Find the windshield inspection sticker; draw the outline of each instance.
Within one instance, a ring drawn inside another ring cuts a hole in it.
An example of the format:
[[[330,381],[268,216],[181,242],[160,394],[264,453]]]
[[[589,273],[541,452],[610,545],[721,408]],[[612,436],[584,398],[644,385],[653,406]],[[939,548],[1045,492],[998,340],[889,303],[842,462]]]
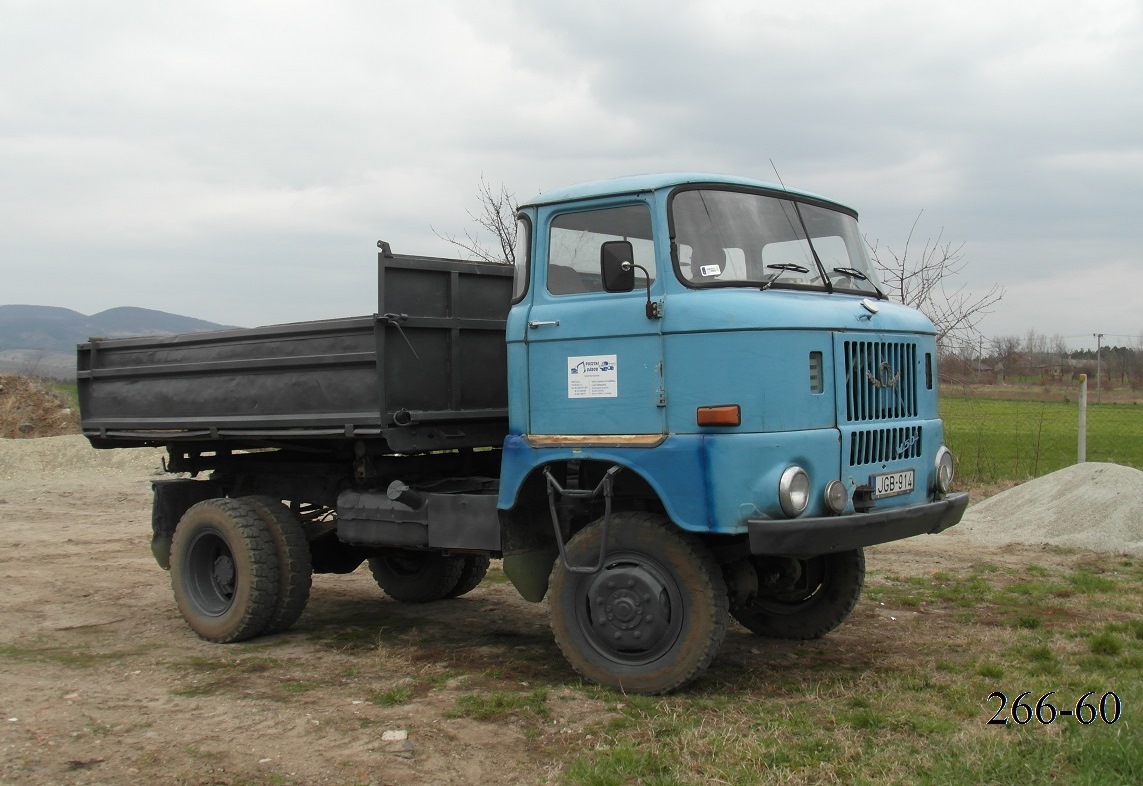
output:
[[[568,397],[572,399],[581,398],[614,398],[618,396],[617,355],[607,355],[568,357]]]
[[[702,265],[700,268],[701,275],[705,277],[721,276],[721,268],[717,265]]]

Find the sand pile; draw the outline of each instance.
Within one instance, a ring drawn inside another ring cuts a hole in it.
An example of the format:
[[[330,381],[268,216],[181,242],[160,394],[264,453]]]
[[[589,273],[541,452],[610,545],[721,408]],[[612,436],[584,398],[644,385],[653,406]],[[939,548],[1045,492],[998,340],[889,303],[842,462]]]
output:
[[[992,545],[1015,543],[1037,545],[1045,544],[1078,548],[1086,550],[1143,556],[1143,471],[1119,465],[1103,463],[1084,463],[1065,468],[1010,489],[970,507],[961,523],[949,531],[950,536],[961,537]]]
[[[61,474],[86,474],[97,476],[110,473],[146,477],[161,471],[161,460],[166,451],[156,448],[143,448],[95,450],[81,434],[35,439],[0,439],[0,481]]]

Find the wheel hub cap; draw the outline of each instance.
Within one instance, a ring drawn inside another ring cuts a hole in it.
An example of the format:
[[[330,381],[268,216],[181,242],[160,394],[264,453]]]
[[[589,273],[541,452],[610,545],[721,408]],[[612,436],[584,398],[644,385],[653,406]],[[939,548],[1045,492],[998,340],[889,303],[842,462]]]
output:
[[[235,577],[235,569],[233,559],[228,555],[220,555],[214,560],[212,568],[212,578],[215,585],[223,595],[229,595],[233,593]]]
[[[639,565],[624,565],[605,570],[596,576],[589,590],[594,639],[608,649],[619,652],[631,652],[644,651],[653,647],[662,639],[670,627],[671,607],[668,593],[664,584],[652,573]]]

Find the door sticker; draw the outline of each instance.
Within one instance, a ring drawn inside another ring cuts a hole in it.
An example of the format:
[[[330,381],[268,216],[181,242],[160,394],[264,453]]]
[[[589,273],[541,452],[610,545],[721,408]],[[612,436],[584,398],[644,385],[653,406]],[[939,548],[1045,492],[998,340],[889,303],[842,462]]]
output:
[[[614,398],[618,396],[617,355],[604,355],[569,357],[567,361],[568,369],[568,398]]]

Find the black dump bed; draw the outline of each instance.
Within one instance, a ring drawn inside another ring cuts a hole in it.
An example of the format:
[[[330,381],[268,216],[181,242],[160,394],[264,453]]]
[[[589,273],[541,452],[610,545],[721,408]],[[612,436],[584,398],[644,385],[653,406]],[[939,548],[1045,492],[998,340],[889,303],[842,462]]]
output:
[[[391,255],[386,244],[379,244],[378,315],[174,336],[106,340],[94,338],[78,347],[78,387],[83,431],[94,446],[103,448],[190,442],[239,447],[293,443],[306,440],[385,439],[393,452],[411,452],[501,444],[507,431],[507,376],[505,327],[512,289],[512,270],[509,266],[447,259]]]

